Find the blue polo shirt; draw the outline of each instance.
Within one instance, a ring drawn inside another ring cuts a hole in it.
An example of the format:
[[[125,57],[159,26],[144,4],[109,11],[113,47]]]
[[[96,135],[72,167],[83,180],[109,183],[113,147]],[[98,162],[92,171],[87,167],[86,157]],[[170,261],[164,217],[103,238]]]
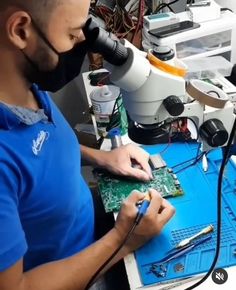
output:
[[[94,242],[94,212],[92,199],[90,191],[81,174],[80,149],[76,136],[47,93],[39,91],[35,85],[32,90],[48,119],[42,118],[30,125],[25,122],[7,106],[0,102],[0,271],[4,271],[15,264],[19,259],[23,258],[25,271],[41,264],[65,258],[78,252]]]

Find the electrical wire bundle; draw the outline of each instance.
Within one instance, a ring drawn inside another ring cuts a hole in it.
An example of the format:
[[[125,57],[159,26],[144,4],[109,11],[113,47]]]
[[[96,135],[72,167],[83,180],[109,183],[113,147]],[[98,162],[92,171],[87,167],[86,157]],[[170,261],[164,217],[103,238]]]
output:
[[[173,142],[175,140],[180,141],[185,141],[187,142],[192,140],[191,133],[188,128],[188,121],[192,123],[194,126],[196,132],[196,136],[197,137],[193,138],[197,140],[199,137],[199,130],[196,123],[195,122],[192,118],[186,117],[180,117],[182,118],[178,118],[173,121],[172,122],[172,127],[171,138]]]
[[[168,135],[168,140],[167,138],[168,143],[167,147],[169,147],[171,143],[176,142],[190,142],[194,140],[198,140],[199,136],[199,131],[197,125],[193,119],[189,117],[178,117],[180,118],[176,118],[169,120],[171,121],[166,121],[161,124],[160,123],[159,129],[162,129],[162,133]],[[188,121],[192,123],[194,126],[196,134],[197,135],[193,137],[189,129],[188,128]],[[166,150],[167,149],[163,150],[166,151]]]
[[[106,30],[114,34],[119,38],[125,38],[132,32],[131,42],[133,42],[138,32],[142,28],[143,22],[143,17],[147,10],[148,12],[149,7],[145,0],[141,0],[136,2],[130,6],[128,11],[120,4],[118,0],[116,0],[116,4],[114,10],[104,5],[93,5],[91,8],[91,12],[102,19],[105,23]]]
[[[131,42],[133,43],[135,39],[136,35],[137,36],[139,29],[141,29],[143,25],[143,17],[145,13],[145,0],[140,0],[139,2],[138,19],[136,26],[135,31],[132,37]]]
[[[121,109],[123,105],[121,93],[117,98],[114,105],[112,113],[110,117],[110,121],[107,126],[106,129],[107,133],[108,132],[112,129],[120,126],[120,122],[121,118],[120,109]]]
[[[123,8],[117,3],[117,4],[114,10],[112,10],[105,6],[101,5],[95,7],[95,14],[104,20],[107,32],[111,32],[114,34],[119,38],[125,38],[129,33],[135,29],[136,25],[136,24],[131,14],[130,14]]]

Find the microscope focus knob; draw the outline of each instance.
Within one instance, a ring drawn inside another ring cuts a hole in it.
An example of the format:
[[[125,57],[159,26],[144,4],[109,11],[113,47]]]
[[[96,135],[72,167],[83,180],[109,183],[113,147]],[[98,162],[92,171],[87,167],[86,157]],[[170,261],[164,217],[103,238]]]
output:
[[[202,124],[199,130],[199,133],[202,139],[206,141],[208,145],[212,147],[216,147],[224,145],[227,142],[228,138],[228,133],[225,128],[223,124],[220,120],[216,119],[209,119]]]
[[[178,116],[182,114],[184,110],[184,105],[180,99],[176,96],[174,95],[170,95],[172,96],[168,96],[163,102],[163,104],[167,111],[171,116]]]

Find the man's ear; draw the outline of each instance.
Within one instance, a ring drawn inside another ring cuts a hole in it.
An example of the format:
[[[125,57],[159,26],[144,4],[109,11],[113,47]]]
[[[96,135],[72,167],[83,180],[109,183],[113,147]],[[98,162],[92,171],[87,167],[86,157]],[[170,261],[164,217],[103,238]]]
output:
[[[26,12],[22,11],[18,11],[14,13],[13,13],[8,19],[6,23],[6,32],[9,39],[12,43],[12,44],[20,49],[22,49],[26,48],[28,40],[31,37],[32,33],[32,24],[30,16]]]

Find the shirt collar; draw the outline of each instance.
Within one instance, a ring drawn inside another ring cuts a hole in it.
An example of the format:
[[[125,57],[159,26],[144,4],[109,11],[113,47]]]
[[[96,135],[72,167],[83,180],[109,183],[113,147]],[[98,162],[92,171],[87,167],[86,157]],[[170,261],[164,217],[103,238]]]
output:
[[[9,107],[2,103],[0,103],[0,128],[7,130],[10,130],[22,123],[21,119],[14,112],[13,113]],[[34,95],[39,103],[41,107],[44,111],[48,118],[49,122],[53,122],[53,119],[51,107],[48,94],[47,92],[41,91],[38,89],[37,85],[33,84],[31,89]]]

